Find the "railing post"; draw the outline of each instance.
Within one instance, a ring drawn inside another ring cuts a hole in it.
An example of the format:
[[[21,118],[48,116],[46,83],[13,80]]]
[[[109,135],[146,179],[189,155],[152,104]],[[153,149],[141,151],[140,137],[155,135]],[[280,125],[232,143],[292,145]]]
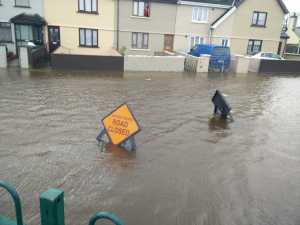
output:
[[[49,189],[49,190],[45,192],[40,195],[40,207],[41,225],[63,225],[65,224],[64,215],[64,193],[62,190],[56,189]]]

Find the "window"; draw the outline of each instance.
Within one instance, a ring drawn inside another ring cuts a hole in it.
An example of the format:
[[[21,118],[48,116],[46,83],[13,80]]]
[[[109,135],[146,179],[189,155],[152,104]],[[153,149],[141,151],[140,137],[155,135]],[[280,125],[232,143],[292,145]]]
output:
[[[28,0],[15,0],[15,6],[20,7],[30,7],[30,1]]]
[[[148,49],[149,45],[148,46],[149,40],[149,35],[148,33],[134,32],[132,34],[132,48],[135,49]]]
[[[150,4],[149,0],[134,0],[133,3],[133,16],[146,17],[150,17]]]
[[[80,28],[79,31],[79,45],[83,47],[98,47],[98,30],[94,29]]]
[[[12,42],[12,37],[11,24],[6,22],[0,22],[0,43],[3,42]]]
[[[230,46],[230,42],[229,39],[222,39],[222,46],[225,47],[229,47]]]
[[[28,42],[32,42],[38,45],[43,44],[43,40],[42,27],[40,26],[36,26],[26,25],[16,24],[15,27],[16,37],[16,41],[18,45],[22,45],[27,43]]]
[[[295,19],[296,21],[295,25],[296,23],[296,28],[299,28],[300,26],[300,17],[298,15]]]
[[[96,13],[97,15],[98,11],[98,0],[78,0],[78,4],[79,12],[92,13]]]
[[[265,27],[266,25],[267,17],[267,13],[265,12],[259,12],[255,11],[253,14],[252,21],[252,26],[254,26]]]
[[[191,39],[190,48],[193,48],[195,45],[200,44],[204,44],[204,38],[199,36],[192,36]]]
[[[208,12],[209,14],[208,8],[204,7],[193,7],[192,12],[192,21],[195,22],[200,22],[207,23],[208,21]]]
[[[248,44],[247,53],[247,54],[252,55],[253,55],[260,52],[261,50],[263,41],[261,40],[249,40]]]

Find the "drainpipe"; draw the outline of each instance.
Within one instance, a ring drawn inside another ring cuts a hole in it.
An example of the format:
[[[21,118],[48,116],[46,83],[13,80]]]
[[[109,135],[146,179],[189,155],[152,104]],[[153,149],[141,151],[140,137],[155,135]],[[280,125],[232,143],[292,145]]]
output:
[[[117,40],[117,50],[119,50],[119,12],[120,12],[119,8],[120,2],[119,1],[121,0],[117,0],[117,33],[116,34],[117,38],[116,36]]]
[[[213,29],[214,28],[210,27],[209,32],[209,43],[212,44],[212,39]]]

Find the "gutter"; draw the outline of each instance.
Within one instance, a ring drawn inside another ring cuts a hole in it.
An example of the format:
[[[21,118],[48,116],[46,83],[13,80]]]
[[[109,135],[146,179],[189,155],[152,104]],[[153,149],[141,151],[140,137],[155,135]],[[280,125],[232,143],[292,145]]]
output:
[[[232,7],[231,5],[214,4],[208,3],[204,3],[189,1],[179,0],[177,4],[182,5],[198,6],[202,7],[217,8],[228,9]]]
[[[217,20],[211,25],[211,29],[215,29],[221,24],[236,11],[237,7],[235,6],[230,9],[230,10]]]

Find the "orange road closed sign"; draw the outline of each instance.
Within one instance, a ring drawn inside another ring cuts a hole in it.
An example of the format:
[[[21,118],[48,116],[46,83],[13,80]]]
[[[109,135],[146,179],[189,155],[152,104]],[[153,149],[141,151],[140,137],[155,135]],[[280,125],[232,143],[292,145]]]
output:
[[[125,104],[123,104],[116,109],[108,115],[102,120],[103,125],[111,141],[114,145],[118,145],[124,141],[128,139],[140,131],[140,127],[133,114],[130,110],[128,106]]]

